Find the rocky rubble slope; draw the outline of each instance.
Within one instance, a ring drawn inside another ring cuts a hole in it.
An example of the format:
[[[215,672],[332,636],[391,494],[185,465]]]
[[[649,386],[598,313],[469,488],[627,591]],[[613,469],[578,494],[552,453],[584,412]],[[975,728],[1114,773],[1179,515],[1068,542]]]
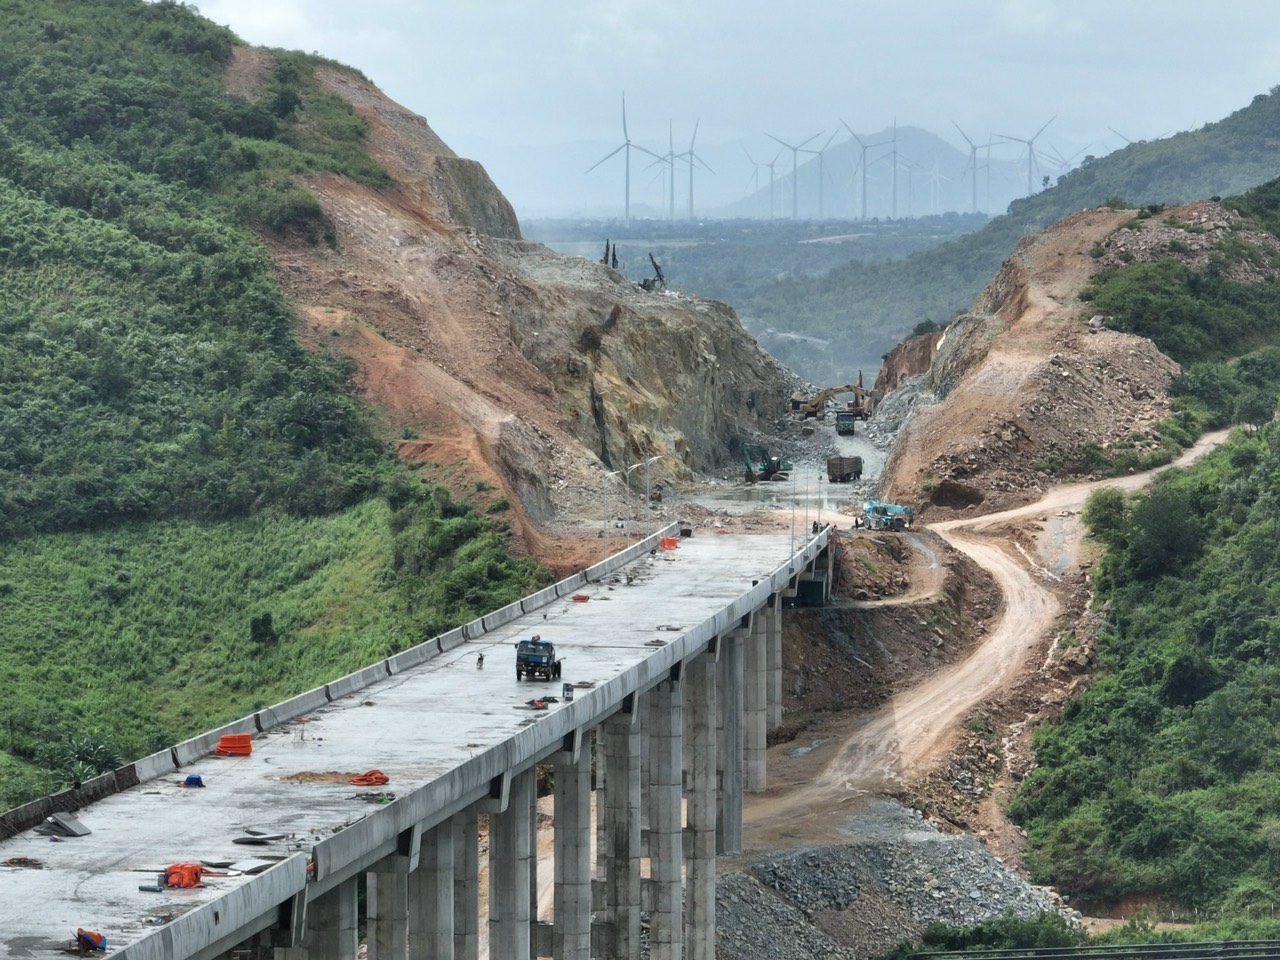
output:
[[[1026,918],[1063,907],[1060,899],[1050,890],[1030,885],[996,858],[972,836],[943,833],[918,813],[888,799],[874,799],[842,826],[852,837],[848,844],[798,850],[760,860],[746,872],[725,876],[717,882],[718,943],[723,957],[810,960],[814,957],[855,958],[884,952],[903,940],[916,938],[930,921],[966,928],[1009,912]]]

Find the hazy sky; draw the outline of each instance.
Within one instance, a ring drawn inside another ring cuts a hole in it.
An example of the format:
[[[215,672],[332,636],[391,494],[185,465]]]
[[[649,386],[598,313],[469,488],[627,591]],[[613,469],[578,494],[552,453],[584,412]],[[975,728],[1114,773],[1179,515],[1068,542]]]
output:
[[[924,127],[961,144],[953,119],[979,142],[994,132],[1028,137],[1055,115],[1042,143],[1085,147],[1099,155],[1124,144],[1108,127],[1132,139],[1150,139],[1219,119],[1280,82],[1280,4],[1272,0],[828,0],[426,0],[203,0],[200,12],[253,43],[317,52],[360,69],[394,99],[422,115],[458,153],[485,162],[487,150],[587,141],[604,148],[621,142],[620,100],[625,90],[631,139],[664,151],[670,120],[680,150],[697,120],[699,144],[757,138],[765,150],[764,131],[794,140],[837,129],[842,118],[858,131],[877,132],[893,122]],[[579,175],[597,156],[584,156]]]

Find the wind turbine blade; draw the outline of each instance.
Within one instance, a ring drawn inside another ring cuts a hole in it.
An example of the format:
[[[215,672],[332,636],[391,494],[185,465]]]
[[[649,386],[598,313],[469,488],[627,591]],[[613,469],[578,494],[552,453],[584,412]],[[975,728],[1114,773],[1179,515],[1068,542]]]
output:
[[[818,152],[820,153],[825,152],[829,148],[831,143],[834,139],[838,132],[838,130],[833,132],[824,145]]]
[[[864,148],[867,146],[845,121],[842,118],[841,123],[859,145]]]
[[[1032,142],[1041,135],[1048,126],[1056,119],[1056,115],[1045,123],[1028,142]]]
[[[1124,140],[1127,144],[1131,145],[1133,141],[1124,135],[1120,133],[1113,128],[1108,127],[1107,129],[1114,134]]]
[[[627,144],[632,148],[640,151],[663,162],[665,159],[656,153],[635,143]]]
[[[624,131],[624,140],[629,142],[629,135],[627,127],[625,99],[625,92],[622,93],[622,123]]]
[[[699,156],[695,154],[691,154],[692,161],[696,161],[698,165],[709,172],[714,174],[714,170]]]
[[[689,152],[692,154],[694,150],[694,146],[698,129],[700,123],[700,119],[696,121],[691,138]]]
[[[958,125],[953,119],[953,125],[965,140],[971,147],[976,149],[976,145]]]
[[[767,136],[779,143],[783,146],[789,149],[793,149],[790,144],[771,134],[766,133],[766,137]]]
[[[797,145],[794,149],[798,149],[804,146],[815,139],[821,135],[821,131],[817,132]]]
[[[584,174],[590,172],[618,153],[628,145],[624,143],[612,151],[600,160],[587,169]]]

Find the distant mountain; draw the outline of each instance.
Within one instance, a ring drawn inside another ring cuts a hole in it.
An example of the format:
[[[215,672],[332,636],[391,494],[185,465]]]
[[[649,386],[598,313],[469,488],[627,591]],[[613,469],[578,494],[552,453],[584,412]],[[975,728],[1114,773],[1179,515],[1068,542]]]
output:
[[[921,321],[944,322],[968,308],[1022,236],[1048,226],[1066,214],[1119,198],[1136,204],[1169,203],[1236,193],[1280,176],[1280,152],[1274,148],[1280,135],[1280,86],[1220,121],[1158,141],[1134,143],[1104,158],[1086,158],[1080,167],[1061,176],[1055,186],[1011,204],[1008,213],[989,222],[983,229],[930,250],[890,263],[852,262],[819,278],[793,276],[757,290],[734,305],[755,329],[767,326],[833,340],[833,347],[820,360],[837,368],[855,367],[884,352]]]

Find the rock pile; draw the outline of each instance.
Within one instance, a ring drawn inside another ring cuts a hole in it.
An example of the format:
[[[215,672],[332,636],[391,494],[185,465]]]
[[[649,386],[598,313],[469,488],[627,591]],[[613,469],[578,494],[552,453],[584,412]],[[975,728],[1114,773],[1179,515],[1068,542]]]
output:
[[[876,799],[844,826],[858,838],[847,844],[804,849],[772,856],[753,865],[750,874],[725,875],[717,884],[718,941],[726,956],[794,958],[866,956],[917,936],[932,921],[966,928],[1009,912],[1028,919],[1047,911],[1064,910],[1061,899],[1049,889],[1030,885],[971,836],[943,833],[919,814],[891,800]]]

